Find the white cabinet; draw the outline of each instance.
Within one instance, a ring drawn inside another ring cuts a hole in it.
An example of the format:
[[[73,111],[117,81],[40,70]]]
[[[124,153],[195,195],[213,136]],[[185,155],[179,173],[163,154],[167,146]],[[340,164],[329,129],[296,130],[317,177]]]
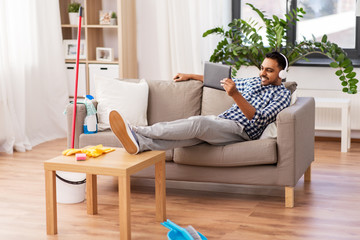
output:
[[[90,85],[89,87],[90,95],[95,96],[95,86],[94,82],[95,76],[100,76],[114,78],[118,78],[119,74],[119,67],[118,65],[110,64],[89,64],[89,75]]]
[[[68,85],[69,95],[70,97],[74,97],[75,84],[76,76],[76,64],[72,63],[66,63],[66,68]],[[82,96],[86,95],[86,79],[85,64],[79,64],[78,86],[77,96],[80,97],[84,97]]]

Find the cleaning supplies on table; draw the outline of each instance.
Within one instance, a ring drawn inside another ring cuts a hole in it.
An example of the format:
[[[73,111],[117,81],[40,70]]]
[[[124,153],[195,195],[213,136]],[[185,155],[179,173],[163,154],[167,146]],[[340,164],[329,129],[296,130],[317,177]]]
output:
[[[168,219],[167,220],[166,222],[162,222],[161,224],[169,229],[171,229],[170,230],[167,235],[169,240],[207,240],[207,238],[203,235],[195,230],[192,226],[189,225],[188,227],[184,228],[181,227],[174,223]]]
[[[96,110],[92,102],[90,101],[95,98],[94,97],[90,95],[86,95],[84,102],[85,106],[86,106],[87,114],[84,120],[83,129],[84,133],[87,134],[97,133],[98,130],[97,125]]]
[[[70,156],[79,153],[84,153],[89,157],[95,157],[95,158],[103,154],[115,151],[115,148],[111,148],[105,147],[101,144],[98,145],[89,147],[87,147],[79,149],[74,149],[72,148],[64,150],[62,153],[65,156]]]

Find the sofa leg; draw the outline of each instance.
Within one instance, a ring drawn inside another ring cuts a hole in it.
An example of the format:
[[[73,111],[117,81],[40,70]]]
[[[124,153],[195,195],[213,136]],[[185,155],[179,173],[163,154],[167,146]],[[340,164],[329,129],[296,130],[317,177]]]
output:
[[[291,208],[294,207],[294,187],[285,187],[285,207]]]
[[[310,165],[304,174],[304,181],[306,182],[310,182],[311,180],[311,163]]]

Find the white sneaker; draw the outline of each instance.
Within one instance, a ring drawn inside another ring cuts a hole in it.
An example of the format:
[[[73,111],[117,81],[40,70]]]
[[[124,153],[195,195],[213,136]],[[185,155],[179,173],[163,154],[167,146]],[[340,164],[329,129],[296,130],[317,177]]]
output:
[[[139,151],[139,145],[136,139],[134,134],[127,123],[124,120],[122,116],[118,112],[114,110],[110,112],[109,116],[109,120],[110,126],[112,131],[120,141],[123,146],[128,153],[133,154],[137,154]]]

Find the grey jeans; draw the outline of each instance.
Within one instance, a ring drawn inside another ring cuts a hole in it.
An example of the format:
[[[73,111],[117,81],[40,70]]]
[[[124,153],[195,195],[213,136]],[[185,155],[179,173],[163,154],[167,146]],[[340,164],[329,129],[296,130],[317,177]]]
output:
[[[234,121],[220,118],[216,116],[211,115],[209,116],[194,116],[186,119],[182,119],[169,122],[163,122],[157,123],[151,126],[138,126],[133,128],[139,143],[140,151],[151,150],[166,150],[181,147],[193,146],[205,142],[215,145],[224,145],[232,143],[250,140],[247,134],[246,134],[242,125]]]

